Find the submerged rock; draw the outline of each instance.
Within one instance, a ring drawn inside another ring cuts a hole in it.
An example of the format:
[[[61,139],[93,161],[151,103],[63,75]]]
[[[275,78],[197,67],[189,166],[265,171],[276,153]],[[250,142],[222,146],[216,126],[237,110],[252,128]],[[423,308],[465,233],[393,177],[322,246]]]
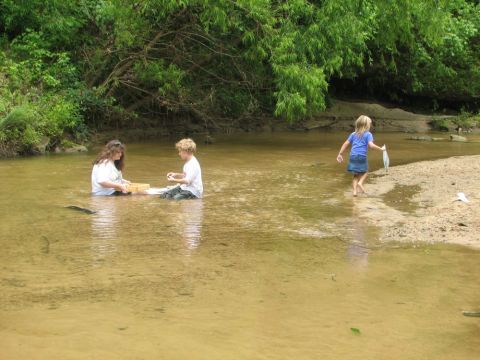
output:
[[[468,141],[467,138],[459,135],[452,134],[450,135],[450,139],[451,141],[460,142],[466,142]]]
[[[76,145],[69,148],[67,148],[63,151],[66,153],[72,153],[87,152],[88,150],[86,146],[82,145]]]
[[[441,138],[433,137],[425,135],[426,136],[412,136],[408,139],[410,140],[421,141],[443,141],[447,139],[445,138]]]
[[[35,152],[39,153],[40,154],[45,154],[47,150],[47,148],[50,142],[50,138],[45,136],[43,137],[42,137],[38,144],[35,147]]]
[[[87,152],[88,150],[86,146],[77,144],[73,144],[67,147],[56,147],[55,149],[55,153],[68,153],[66,154],[80,153]]]

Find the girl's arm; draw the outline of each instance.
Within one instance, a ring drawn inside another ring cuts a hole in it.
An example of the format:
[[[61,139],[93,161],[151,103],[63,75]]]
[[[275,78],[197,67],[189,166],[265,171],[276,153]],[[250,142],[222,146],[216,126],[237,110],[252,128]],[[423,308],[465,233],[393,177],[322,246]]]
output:
[[[344,152],[350,144],[350,141],[346,140],[341,147],[341,148],[337,156],[337,162],[341,163],[342,161],[343,163],[343,154]]]
[[[108,181],[98,183],[103,187],[106,188],[112,188],[123,193],[125,193],[127,192],[127,188],[125,184],[121,183],[117,183]]]
[[[368,142],[369,148],[381,151],[385,151],[386,149],[385,145],[384,145],[381,147],[377,146],[373,141]]]

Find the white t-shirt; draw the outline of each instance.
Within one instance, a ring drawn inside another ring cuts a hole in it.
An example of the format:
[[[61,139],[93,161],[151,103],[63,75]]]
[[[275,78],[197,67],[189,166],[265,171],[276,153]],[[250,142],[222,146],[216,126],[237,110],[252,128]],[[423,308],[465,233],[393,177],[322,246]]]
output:
[[[99,184],[102,182],[106,182],[122,183],[123,181],[122,172],[118,170],[112,160],[106,160],[102,162],[93,166],[91,177],[92,189],[92,195],[111,195],[115,192],[115,188],[106,188]]]
[[[203,187],[201,171],[200,165],[197,159],[193,155],[192,158],[184,164],[183,171],[185,175],[185,180],[187,180],[189,184],[182,184],[180,189],[189,191],[198,198],[201,198],[203,193]]]

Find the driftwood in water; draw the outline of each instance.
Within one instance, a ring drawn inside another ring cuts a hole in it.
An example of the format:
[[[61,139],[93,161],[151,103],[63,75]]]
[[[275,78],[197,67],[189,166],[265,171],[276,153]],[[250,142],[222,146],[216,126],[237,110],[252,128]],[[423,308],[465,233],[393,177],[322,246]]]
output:
[[[96,211],[81,207],[74,205],[69,205],[64,207],[66,208],[79,211],[91,215],[96,213]]]

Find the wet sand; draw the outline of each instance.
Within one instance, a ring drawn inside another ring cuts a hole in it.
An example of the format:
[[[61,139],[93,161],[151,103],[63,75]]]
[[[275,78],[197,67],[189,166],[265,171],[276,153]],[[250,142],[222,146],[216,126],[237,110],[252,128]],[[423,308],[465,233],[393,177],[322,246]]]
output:
[[[362,217],[366,218],[370,222],[380,227],[380,239],[384,241],[425,242],[434,243],[439,242],[457,244],[480,248],[480,201],[478,179],[480,172],[480,155],[455,157],[431,161],[422,161],[390,168],[387,175],[383,169],[373,172],[369,184],[367,198],[356,198],[356,204]],[[464,192],[470,203],[465,203],[457,200],[458,192]]]

